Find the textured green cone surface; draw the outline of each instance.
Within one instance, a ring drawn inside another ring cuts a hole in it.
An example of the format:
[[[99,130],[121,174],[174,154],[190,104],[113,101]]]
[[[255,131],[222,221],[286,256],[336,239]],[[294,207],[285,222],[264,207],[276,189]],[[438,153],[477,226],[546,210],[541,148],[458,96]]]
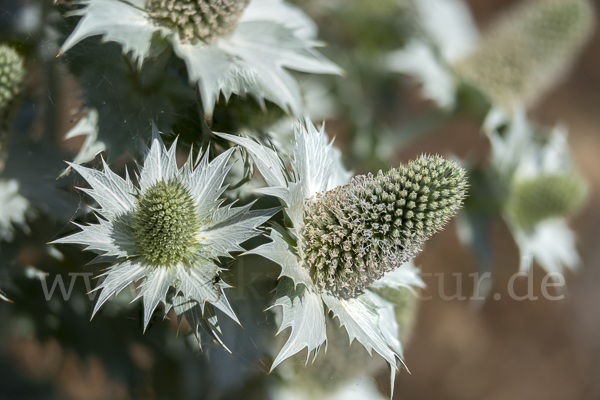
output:
[[[514,101],[532,102],[549,86],[554,83],[572,62],[574,57],[590,36],[594,24],[593,9],[587,0],[533,0],[525,3],[506,15],[493,27],[476,50],[455,66],[458,75],[469,81],[485,93],[495,102],[501,106],[511,108]]]
[[[23,63],[23,59],[12,47],[5,45],[0,45],[0,110],[4,109],[9,102],[14,98],[18,91],[23,80],[25,73]]]
[[[140,255],[152,265],[168,265],[188,260],[197,251],[197,241],[195,236],[199,226],[198,217],[196,211],[196,206],[188,189],[182,184],[176,180],[159,181],[139,196],[133,216],[132,232],[135,238],[135,243]]]
[[[509,212],[522,227],[531,227],[540,222],[549,218],[565,216],[579,208],[584,200],[586,192],[585,182],[578,176],[574,174],[566,174],[562,175],[543,175],[530,179],[518,181],[514,184],[511,199],[508,206]]]
[[[146,7],[149,11],[149,15],[161,24],[178,30],[181,39],[185,41],[197,41],[210,42],[215,39],[233,32],[243,11],[248,4],[250,0],[149,0]]]
[[[377,176],[369,175],[357,176],[347,185],[339,187],[311,200],[306,209],[305,224],[302,231],[304,241],[303,256],[315,283],[319,287],[345,297],[352,296],[388,271],[395,269],[415,256],[427,239],[442,228],[456,212],[465,196],[467,184],[464,169],[456,163],[437,156],[422,156],[416,160],[385,173],[379,172]]]

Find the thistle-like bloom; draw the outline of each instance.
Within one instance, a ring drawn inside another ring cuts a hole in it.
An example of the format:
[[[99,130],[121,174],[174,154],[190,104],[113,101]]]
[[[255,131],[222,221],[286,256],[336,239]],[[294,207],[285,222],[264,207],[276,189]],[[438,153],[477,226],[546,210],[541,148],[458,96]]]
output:
[[[513,183],[511,198],[508,205],[508,212],[517,223],[526,229],[530,228],[545,220],[567,216],[580,207],[586,195],[586,184],[579,175],[572,173],[543,174],[533,177],[518,180]]]
[[[422,156],[416,160],[385,173],[380,171],[377,175],[356,176],[349,184],[328,191],[307,204],[304,226],[301,233],[304,239],[303,256],[316,286],[338,294],[352,297],[359,291],[416,256],[427,239],[444,227],[459,207],[465,195],[466,182],[464,169],[454,162],[438,157]]]
[[[495,103],[509,110],[515,101],[531,103],[547,90],[562,75],[591,35],[594,25],[594,11],[588,0],[533,0],[525,3],[506,15],[493,26],[476,49],[455,66],[456,74],[479,88]]]
[[[534,259],[549,272],[561,272],[565,267],[575,268],[579,261],[574,235],[564,218],[582,204],[585,197],[586,189],[585,184],[572,165],[566,133],[562,128],[554,128],[548,137],[535,134],[541,129],[530,125],[523,108],[516,107],[511,118],[498,109],[492,110],[489,114],[484,125],[491,143],[491,165],[501,184],[510,190],[504,205],[504,218],[521,252],[521,269],[525,271],[531,266],[530,260]]]
[[[286,212],[292,224],[288,230],[278,227],[270,232],[273,242],[251,251],[278,263],[282,269],[275,302],[272,307],[282,306],[283,318],[279,331],[292,327],[290,337],[273,362],[272,369],[289,357],[308,347],[308,358],[314,349],[316,355],[326,341],[324,304],[347,330],[351,342],[356,338],[371,354],[374,349],[396,370],[402,354],[393,304],[380,297],[373,289],[404,286],[423,286],[416,269],[409,263],[401,265],[415,255],[426,238],[441,227],[460,205],[466,185],[463,170],[455,163],[436,157],[423,157],[408,165],[374,176],[357,177],[349,184],[350,174],[342,167],[340,152],[329,143],[324,130],[316,131],[311,121],[296,125],[291,172],[286,172],[276,152],[246,138],[223,134],[219,135],[246,148],[269,186],[257,191],[278,197],[287,205]]]
[[[15,96],[18,92],[25,76],[25,71],[23,63],[23,59],[12,47],[2,44],[0,47],[0,110],[3,110],[7,105]]]
[[[495,105],[511,111],[514,102],[534,103],[548,89],[560,79],[572,64],[575,57],[591,36],[594,25],[594,9],[588,0],[531,0],[524,2],[493,22],[479,41],[477,29],[468,9],[462,0],[413,0],[418,19],[426,37],[416,37],[406,47],[391,54],[388,60],[390,69],[417,77],[423,84],[424,94],[446,109],[455,106],[457,89],[463,80],[478,88]]]
[[[299,10],[279,0],[81,0],[82,9],[70,12],[66,16],[82,16],[80,22],[62,46],[59,52],[63,53],[85,38],[102,34],[103,40],[121,43],[124,53],[129,53],[140,68],[145,59],[154,55],[165,47],[165,40],[171,45],[176,55],[185,62],[190,81],[197,85],[201,94],[205,115],[210,117],[221,92],[227,100],[233,93],[241,96],[250,95],[264,105],[264,98],[299,116],[302,111],[302,100],[298,85],[295,80],[283,67],[305,72],[339,74],[341,70],[313,49],[321,44],[315,41],[316,29],[312,21]]]
[[[255,228],[277,212],[277,209],[250,210],[252,205],[234,208],[230,205],[222,207],[223,181],[229,169],[228,161],[234,149],[230,149],[210,162],[207,153],[193,164],[190,157],[181,169],[177,168],[175,153],[176,140],[167,152],[156,127],[153,127],[152,145],[140,170],[139,187],[134,186],[128,175],[123,179],[111,171],[104,162],[104,173],[72,163],[71,167],[86,179],[92,189],[82,189],[98,202],[99,224],[80,226],[82,231],[60,239],[55,243],[71,243],[87,245],[86,249],[100,253],[100,260],[118,260],[105,274],[105,280],[94,290],[102,290],[93,311],[94,315],[103,304],[133,282],[143,279],[137,298],[143,298],[145,330],[157,305],[162,301],[169,309],[174,306],[177,314],[185,314],[191,307],[198,306],[210,321],[189,321],[207,328],[212,335],[217,322],[212,306],[216,307],[237,322],[237,318],[224,293],[224,289],[231,287],[218,277],[222,269],[214,262],[220,257],[229,257],[231,252],[244,250],[240,244],[261,232]],[[174,288],[174,298],[167,298],[168,288]]]

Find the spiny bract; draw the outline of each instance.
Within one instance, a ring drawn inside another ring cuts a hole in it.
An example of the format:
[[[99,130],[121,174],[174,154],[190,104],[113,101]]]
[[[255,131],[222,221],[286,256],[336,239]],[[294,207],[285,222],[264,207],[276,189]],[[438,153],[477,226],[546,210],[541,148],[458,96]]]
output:
[[[513,193],[509,202],[509,212],[520,226],[529,228],[546,219],[565,216],[579,208],[585,198],[586,190],[585,182],[578,176],[574,174],[559,174],[553,175],[548,174],[517,181],[513,186]]]
[[[467,185],[464,169],[456,163],[438,156],[422,156],[416,160],[385,173],[380,171],[376,177],[370,174],[356,177],[347,185],[338,187],[312,199],[306,209],[305,223],[302,233],[304,239],[303,256],[316,285],[344,297],[351,297],[387,272],[398,267],[415,256],[425,241],[444,226],[456,212],[464,198]]]
[[[22,82],[25,74],[23,63],[23,59],[12,47],[5,45],[0,45],[0,110],[4,109],[8,103],[12,100],[17,93]]]
[[[176,28],[181,39],[185,41],[199,41],[210,42],[218,37],[227,35],[233,32],[242,13],[250,0],[149,0],[146,6],[149,15],[160,23],[170,28]]]
[[[196,233],[200,227],[195,203],[189,190],[179,180],[171,179],[167,181],[159,181],[149,188],[138,198],[133,217],[132,231],[135,238],[134,242],[140,252],[146,260],[153,264],[160,265],[168,265],[189,260],[197,250],[197,245]]]

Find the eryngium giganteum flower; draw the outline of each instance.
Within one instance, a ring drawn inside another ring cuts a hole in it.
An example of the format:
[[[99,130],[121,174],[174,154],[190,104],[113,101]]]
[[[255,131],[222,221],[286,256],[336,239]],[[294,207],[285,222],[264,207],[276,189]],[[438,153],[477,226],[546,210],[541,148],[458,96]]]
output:
[[[465,195],[466,184],[465,171],[456,163],[438,156],[422,156],[416,160],[384,173],[380,171],[376,176],[370,174],[354,177],[350,183],[318,195],[306,205],[305,223],[301,233],[304,239],[303,258],[317,287],[334,293],[352,297],[374,281],[380,279],[386,272],[394,270],[415,256],[429,237],[443,228],[459,207]]]
[[[506,109],[510,109],[515,101],[532,103],[560,78],[572,63],[575,56],[586,42],[593,30],[594,22],[594,9],[587,0],[530,0],[517,7],[498,20],[484,37],[475,50],[455,65],[456,73],[479,88],[496,104]]]
[[[579,264],[579,257],[575,244],[575,236],[566,222],[565,216],[581,204],[585,195],[585,185],[572,163],[567,138],[567,133],[562,127],[556,127],[550,131],[531,124],[527,119],[524,108],[515,107],[510,118],[500,109],[491,110],[484,125],[491,143],[491,167],[499,185],[508,188],[508,197],[503,200],[503,216],[519,248],[521,255],[521,269],[527,271],[533,259],[549,272],[561,272],[566,268],[574,269]]]
[[[95,314],[106,301],[132,283],[143,279],[137,298],[143,298],[145,330],[157,305],[162,301],[169,309],[174,306],[177,313],[182,315],[194,305],[201,306],[203,316],[214,317],[209,322],[215,326],[216,320],[212,305],[236,321],[236,316],[222,290],[231,286],[218,277],[221,269],[215,262],[220,257],[230,257],[230,252],[243,251],[241,243],[261,232],[255,228],[276,213],[278,209],[250,210],[252,204],[243,207],[221,206],[224,189],[222,185],[229,168],[227,163],[234,149],[230,149],[210,162],[207,154],[193,162],[190,157],[181,169],[177,168],[175,153],[176,140],[168,152],[154,126],[152,144],[140,169],[139,186],[135,187],[128,175],[123,179],[111,171],[105,163],[103,172],[74,164],[70,166],[87,180],[92,189],[82,189],[98,202],[98,225],[78,225],[82,231],[54,241],[58,243],[86,244],[86,249],[100,253],[100,260],[117,260],[117,264],[104,273],[105,280],[94,289],[101,291],[93,313]],[[167,292],[173,287],[176,300],[167,299]],[[208,325],[199,320],[203,327]]]
[[[302,114],[302,99],[297,82],[285,68],[306,72],[339,74],[341,70],[313,49],[321,44],[315,40],[316,30],[314,23],[298,9],[279,0],[80,0],[83,8],[67,13],[67,16],[81,16],[80,22],[62,46],[60,52],[64,53],[80,41],[90,36],[101,35],[103,39],[121,44],[124,53],[130,53],[140,69],[144,59],[154,56],[168,45],[172,46],[175,54],[185,62],[190,82],[198,85],[205,115],[209,119],[221,92],[227,100],[233,93],[241,96],[250,95],[264,105],[264,99],[271,101],[283,109],[297,115]]]
[[[287,171],[275,151],[246,138],[225,134],[217,134],[248,149],[269,187],[257,191],[279,197],[287,206],[286,213],[291,225],[286,229],[276,225],[270,235],[273,242],[251,251],[278,263],[282,268],[276,298],[271,308],[281,305],[283,314],[279,332],[291,326],[290,337],[275,359],[272,368],[307,347],[309,358],[314,349],[316,355],[327,339],[325,327],[326,315],[324,304],[347,330],[351,343],[355,338],[371,353],[373,349],[389,363],[393,373],[398,369],[402,354],[393,304],[373,291],[388,287],[423,286],[416,268],[405,262],[414,256],[427,237],[442,226],[460,205],[467,184],[463,169],[455,163],[438,157],[424,157],[408,165],[374,176],[357,177],[349,183],[350,175],[342,166],[340,152],[331,145],[323,129],[317,131],[310,121],[297,123],[292,151],[291,171]]]
[[[0,46],[0,111],[4,110],[7,105],[15,96],[18,92],[23,80],[25,73],[23,62],[23,58],[11,47],[2,43]]]
[[[508,206],[508,211],[516,221],[524,228],[530,228],[546,219],[564,217],[577,210],[583,202],[586,196],[586,186],[581,177],[574,173],[565,173],[561,174],[546,174],[519,180],[513,183],[512,194]]]

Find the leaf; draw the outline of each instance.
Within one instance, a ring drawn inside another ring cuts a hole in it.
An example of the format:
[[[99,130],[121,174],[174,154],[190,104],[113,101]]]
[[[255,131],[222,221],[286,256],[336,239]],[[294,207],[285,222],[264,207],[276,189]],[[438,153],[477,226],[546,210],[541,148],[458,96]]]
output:
[[[81,41],[92,36],[101,35],[104,41],[113,41],[121,44],[124,55],[130,53],[132,58],[140,69],[144,59],[160,50],[152,49],[152,39],[156,32],[165,35],[170,31],[151,21],[144,10],[132,2],[120,0],[80,0],[79,3],[85,6],[81,9],[69,12],[66,16],[78,16],[82,17],[74,30],[60,48],[59,55],[64,53]]]
[[[79,136],[85,136],[84,142],[72,163],[76,164],[83,164],[92,160],[100,153],[106,150],[106,146],[104,142],[98,140],[98,113],[96,109],[90,109],[87,115],[80,120],[65,136],[64,140]],[[69,167],[60,175],[62,176],[68,173],[72,169]]]
[[[213,307],[209,304],[205,304],[203,307],[197,302],[179,295],[168,301],[171,303],[167,307],[173,308],[176,313],[179,327],[184,317],[193,329],[198,345],[202,350],[202,331],[213,339],[217,341],[224,349],[231,353],[228,347],[225,345],[220,336],[221,332],[218,319]]]
[[[312,49],[319,44],[313,40],[314,26],[308,18],[298,18],[300,11],[283,3],[270,0],[253,0],[244,12],[233,35],[227,38],[222,38],[211,44],[197,43],[182,43],[177,34],[171,38],[174,51],[186,64],[190,81],[197,83],[201,94],[205,114],[209,119],[221,92],[227,100],[234,94],[241,96],[251,95],[264,105],[264,98],[299,117],[303,113],[302,99],[297,82],[284,67],[306,72],[336,74],[342,73],[339,68]],[[292,15],[296,18],[292,23],[283,21],[283,15]],[[267,5],[276,5],[279,12],[275,12]]]
[[[321,347],[327,340],[326,335],[325,312],[321,298],[318,294],[312,292],[301,284],[295,289],[295,285],[291,279],[281,279],[277,287],[277,293],[275,303],[268,308],[270,309],[281,305],[283,313],[283,318],[277,334],[288,328],[292,329],[287,341],[275,359],[272,366],[271,371],[286,359],[306,348],[308,349],[307,362],[314,349],[313,361]]]
[[[208,150],[194,168],[191,155],[181,171],[181,180],[186,183],[193,197],[198,200],[198,206],[197,211],[200,219],[208,218],[212,212],[222,201],[220,198],[226,188],[223,184],[224,179],[231,168],[227,164],[235,149],[229,149],[215,158],[212,162],[209,162],[209,155]]]
[[[250,152],[255,163],[267,183],[269,187],[276,187],[287,188],[287,180],[284,174],[285,168],[281,160],[275,151],[250,139],[239,136],[232,135],[224,133],[214,132],[216,135],[243,147]]]
[[[467,4],[462,0],[421,0],[411,3],[416,6],[418,13],[420,25],[428,35],[431,40],[436,44],[444,59],[450,63],[457,61],[472,51],[477,44],[479,34],[477,27],[474,22]]]
[[[403,287],[410,289],[417,287],[424,288],[425,284],[419,276],[420,270],[414,266],[413,260],[412,260],[395,269],[395,270],[385,273],[383,277],[373,283],[368,287],[376,289],[383,289],[389,287],[396,289]]]
[[[167,151],[156,125],[152,124],[152,144],[145,158],[143,167],[140,171],[140,177],[139,181],[140,189],[143,192],[156,183],[163,180],[166,181],[177,176],[178,170],[175,155],[175,151],[177,147],[177,138],[171,145],[170,149]]]
[[[379,323],[380,316],[378,312],[378,308],[366,294],[347,300],[337,298],[327,293],[323,293],[322,298],[328,308],[340,322],[340,326],[346,327],[350,340],[350,344],[355,338],[363,345],[371,355],[373,349],[379,354],[391,365],[396,366],[396,360],[400,359],[401,355],[391,348],[381,330]]]
[[[298,256],[295,255],[293,251],[280,233],[275,230],[271,230],[270,236],[272,242],[260,246],[243,254],[254,254],[262,256],[280,265],[282,269],[278,279],[285,277],[291,278],[294,283],[294,287],[302,283],[307,287],[313,289],[314,285],[308,271],[302,264]]]
[[[304,198],[308,198],[332,188],[327,187],[331,177],[334,158],[333,156],[332,145],[324,131],[324,126],[318,132],[309,120],[304,121],[299,121],[295,126],[295,141],[293,145],[293,157],[292,164],[295,171],[298,175],[297,181],[302,187],[302,193]]]
[[[80,189],[97,201],[101,208],[97,211],[106,218],[115,218],[123,215],[134,209],[135,205],[135,196],[136,190],[129,178],[125,180],[110,170],[107,164],[102,160],[104,172],[71,163],[68,164],[83,177],[90,185],[92,189],[82,188]]]
[[[403,353],[399,335],[399,326],[397,322],[394,310],[395,305],[370,290],[366,290],[365,293],[377,308],[377,312],[379,316],[378,326],[388,346],[396,352],[401,357],[403,357]]]
[[[518,246],[521,254],[521,261],[520,270],[525,272],[529,271],[534,258],[548,273],[563,273],[566,268],[574,270],[580,265],[580,259],[575,242],[575,236],[572,230],[569,228],[564,219],[552,219],[540,223],[531,231],[527,231],[523,230],[514,224],[509,223],[509,227]]]
[[[210,221],[211,225],[202,230],[199,234],[201,244],[207,246],[207,250],[213,257],[224,256],[229,256],[229,252],[240,251],[246,251],[239,245],[262,232],[256,228],[275,214],[280,211],[280,208],[249,210],[254,204],[254,202],[245,206],[231,209],[231,205],[215,210]]]
[[[450,109],[455,106],[456,84],[455,79],[448,67],[441,61],[436,56],[432,48],[426,43],[419,41],[414,41],[407,44],[404,48],[394,51],[387,56],[386,65],[389,70],[414,76],[423,86],[423,91],[426,98],[433,100],[441,107],[446,109]]]
[[[118,219],[109,221],[99,218],[98,224],[84,225],[73,223],[82,230],[66,237],[55,239],[52,243],[73,244],[83,244],[87,246],[84,250],[90,250],[100,254],[104,257],[114,257],[121,258],[130,257],[136,254],[137,250],[133,243],[135,242],[127,223],[122,219]]]
[[[13,224],[19,225],[27,231],[26,220],[30,207],[30,202],[19,193],[19,183],[14,179],[5,180],[6,179],[0,179],[0,240],[12,241],[14,234]]]

